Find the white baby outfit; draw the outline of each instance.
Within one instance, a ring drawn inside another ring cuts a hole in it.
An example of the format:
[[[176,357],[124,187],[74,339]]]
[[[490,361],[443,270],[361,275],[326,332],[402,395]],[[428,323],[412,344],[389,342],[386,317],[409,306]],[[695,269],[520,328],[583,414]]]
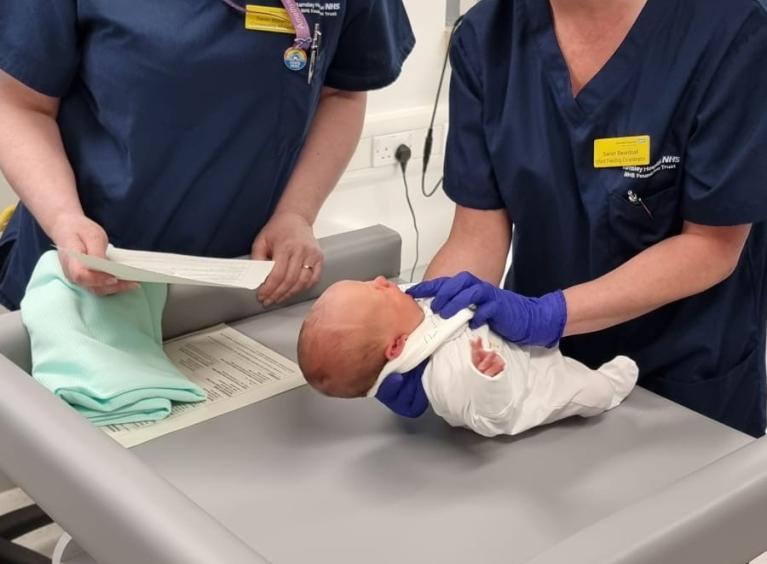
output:
[[[473,331],[467,325],[474,313],[466,309],[447,321],[432,313],[428,301],[418,301],[425,314],[424,322],[411,334],[401,355],[387,364],[367,396],[374,396],[384,378],[394,372],[404,373],[416,367],[427,358],[431,357],[423,376],[424,389],[434,412],[453,426],[468,428],[486,437],[517,434],[532,428],[575,415],[586,417],[597,415],[620,404],[636,384],[638,373],[637,365],[630,358],[618,357],[594,371],[577,361],[563,356],[559,350],[536,347],[522,347],[506,341],[484,326]],[[478,371],[472,363],[471,342],[481,338],[484,350],[494,350],[505,362],[505,370],[492,378]]]

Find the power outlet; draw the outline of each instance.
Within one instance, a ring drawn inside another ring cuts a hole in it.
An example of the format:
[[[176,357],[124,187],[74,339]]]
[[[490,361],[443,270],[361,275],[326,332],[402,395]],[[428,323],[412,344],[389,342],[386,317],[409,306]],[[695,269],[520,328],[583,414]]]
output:
[[[403,144],[408,146],[414,150],[414,144],[415,136],[413,132],[402,133],[373,137],[373,167],[384,167],[396,164],[395,154],[398,147]]]

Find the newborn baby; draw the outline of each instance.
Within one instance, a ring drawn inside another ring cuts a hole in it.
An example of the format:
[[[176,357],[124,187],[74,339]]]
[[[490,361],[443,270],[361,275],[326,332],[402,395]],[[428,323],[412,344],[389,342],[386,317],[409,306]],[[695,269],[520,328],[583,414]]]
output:
[[[384,378],[394,372],[407,372],[430,358],[423,375],[423,386],[433,410],[451,425],[469,428],[484,436],[511,435],[574,415],[586,417],[599,414],[618,405],[632,391],[638,376],[637,364],[625,357],[619,357],[595,370],[564,356],[556,349],[521,347],[503,340],[485,326],[472,331],[467,324],[474,313],[466,309],[447,321],[431,312],[428,301],[418,301],[401,291],[396,284],[380,277],[370,283],[344,281],[331,286],[318,300],[304,321],[298,341],[298,363],[309,384],[326,395],[340,398],[373,397]]]

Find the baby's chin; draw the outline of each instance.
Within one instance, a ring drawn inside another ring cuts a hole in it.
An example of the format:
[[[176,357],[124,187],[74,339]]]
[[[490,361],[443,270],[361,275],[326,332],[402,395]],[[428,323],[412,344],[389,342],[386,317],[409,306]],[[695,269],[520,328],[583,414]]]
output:
[[[372,385],[364,391],[351,391],[340,386],[338,387],[331,386],[323,389],[315,388],[319,392],[328,397],[340,399],[357,399],[366,397],[368,391]]]

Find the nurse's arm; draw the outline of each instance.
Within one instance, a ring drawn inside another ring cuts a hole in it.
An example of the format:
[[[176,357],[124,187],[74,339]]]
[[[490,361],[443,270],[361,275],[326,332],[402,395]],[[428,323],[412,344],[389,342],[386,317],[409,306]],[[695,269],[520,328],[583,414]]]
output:
[[[103,256],[107,245],[107,235],[100,226],[86,218],[78,197],[73,170],[67,158],[56,119],[58,114],[59,100],[42,94],[30,88],[4,72],[0,70],[0,166],[10,185],[52,241],[61,249],[72,249],[89,254]],[[62,253],[62,265],[69,279],[101,295],[132,288],[134,284],[118,282],[112,276],[91,271]]]
[[[364,121],[367,97],[365,92],[341,91],[325,87],[323,91],[306,142],[284,192],[272,217],[254,242],[252,256],[256,259],[272,259],[276,263],[272,273],[259,291],[258,298],[267,305],[284,300],[316,283],[321,275],[323,256],[311,229],[321,207],[347,167],[359,142]]]
[[[634,319],[672,302],[704,292],[728,278],[736,269],[751,229],[750,225],[727,227],[704,226],[686,222],[680,235],[669,238],[649,248],[615,270],[595,280],[565,290],[568,314],[565,336],[594,332]]]
[[[463,271],[469,271],[479,278],[496,285],[500,285],[504,272],[511,241],[511,224],[506,210],[478,210],[458,205],[456,209],[450,235],[427,269],[424,279],[429,280],[440,277],[453,276]]]

